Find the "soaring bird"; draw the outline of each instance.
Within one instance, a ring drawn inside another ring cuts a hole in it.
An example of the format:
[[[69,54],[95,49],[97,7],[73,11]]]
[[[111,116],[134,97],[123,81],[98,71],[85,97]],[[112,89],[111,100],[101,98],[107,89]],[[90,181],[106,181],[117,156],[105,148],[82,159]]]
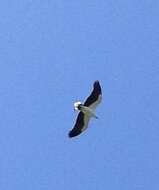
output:
[[[76,122],[74,126],[70,132],[69,132],[68,136],[71,138],[77,136],[83,132],[83,131],[87,129],[90,118],[93,117],[97,119],[98,118],[95,113],[95,110],[98,104],[101,102],[102,98],[102,92],[101,87],[99,81],[95,81],[93,85],[93,90],[90,95],[83,104],[79,101],[74,103],[74,109],[80,111],[77,117]]]

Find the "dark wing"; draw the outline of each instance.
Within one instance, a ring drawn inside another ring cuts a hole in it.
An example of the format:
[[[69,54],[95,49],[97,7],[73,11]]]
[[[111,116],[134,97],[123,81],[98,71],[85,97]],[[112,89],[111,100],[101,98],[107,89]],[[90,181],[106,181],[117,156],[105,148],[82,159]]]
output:
[[[89,114],[88,116],[83,113],[84,112],[79,112],[78,116],[77,117],[76,122],[73,128],[69,133],[70,134],[68,134],[70,138],[73,137],[74,137],[80,134],[88,127],[88,123],[90,119],[90,118]]]
[[[97,104],[96,105],[100,103],[101,99],[102,92],[101,87],[99,81],[95,81],[93,87],[93,92],[92,90],[91,94],[86,100],[84,104],[84,106],[87,106],[88,107],[93,104]],[[95,105],[94,107],[96,107]]]
[[[70,137],[74,137],[78,135],[82,132],[82,129],[84,125],[84,116],[83,112],[79,112],[78,116],[77,117],[76,122],[73,128],[69,133],[69,137],[72,138]]]

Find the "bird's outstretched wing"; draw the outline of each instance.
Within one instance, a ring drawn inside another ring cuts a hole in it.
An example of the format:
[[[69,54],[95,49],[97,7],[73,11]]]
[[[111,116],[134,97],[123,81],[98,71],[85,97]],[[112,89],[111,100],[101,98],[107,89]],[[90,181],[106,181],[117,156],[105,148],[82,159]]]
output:
[[[78,116],[77,117],[76,122],[73,128],[69,133],[70,134],[68,134],[70,138],[77,136],[83,132],[88,126],[88,123],[90,119],[90,116],[87,115],[82,112],[79,112]]]
[[[99,81],[95,81],[93,85],[93,92],[92,90],[91,94],[86,100],[84,104],[84,106],[85,106],[89,107],[94,110],[101,101],[102,97],[102,92],[101,87]]]

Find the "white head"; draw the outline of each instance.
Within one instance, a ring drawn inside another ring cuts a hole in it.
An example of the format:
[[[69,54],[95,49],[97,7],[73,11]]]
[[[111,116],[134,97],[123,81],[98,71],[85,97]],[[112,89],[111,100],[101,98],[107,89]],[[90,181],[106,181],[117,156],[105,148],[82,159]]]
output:
[[[74,109],[77,110],[78,110],[78,106],[82,104],[79,100],[78,102],[75,102],[74,105]]]

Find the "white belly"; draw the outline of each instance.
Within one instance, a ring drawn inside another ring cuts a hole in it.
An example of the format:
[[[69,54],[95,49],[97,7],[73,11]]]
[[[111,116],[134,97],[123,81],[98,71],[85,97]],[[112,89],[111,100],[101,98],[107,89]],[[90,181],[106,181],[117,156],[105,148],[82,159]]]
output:
[[[81,110],[83,113],[93,117],[94,116],[96,115],[94,113],[93,110],[88,107],[84,106],[81,106]]]

